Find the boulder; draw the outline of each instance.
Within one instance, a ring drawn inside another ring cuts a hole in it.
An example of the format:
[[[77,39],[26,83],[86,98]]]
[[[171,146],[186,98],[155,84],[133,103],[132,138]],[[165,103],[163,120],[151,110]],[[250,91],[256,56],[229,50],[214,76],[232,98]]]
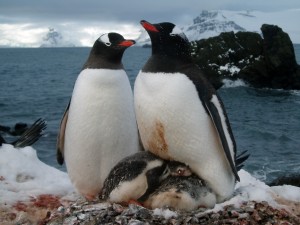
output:
[[[262,38],[260,34],[252,32],[228,32],[222,33],[218,36],[193,42],[191,44],[193,58],[195,63],[200,66],[211,82],[217,89],[222,86],[222,79],[232,79],[230,80],[242,79],[254,87],[282,88],[283,89],[300,89],[300,68],[296,61],[293,45],[287,33],[283,32],[278,26],[264,24],[261,28],[263,36]]]
[[[263,46],[263,53],[265,57],[265,61],[267,68],[271,78],[271,87],[289,89],[294,88],[294,83],[297,79],[295,81],[295,76],[299,67],[297,64],[293,45],[288,34],[282,31],[282,29],[277,26],[264,24],[261,28],[264,39]],[[299,85],[297,89],[300,89]]]

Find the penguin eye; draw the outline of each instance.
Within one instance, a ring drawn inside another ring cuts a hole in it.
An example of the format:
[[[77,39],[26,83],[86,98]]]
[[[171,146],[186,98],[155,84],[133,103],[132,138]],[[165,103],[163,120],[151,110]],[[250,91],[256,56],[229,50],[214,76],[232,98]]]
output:
[[[177,172],[178,175],[183,175],[184,174],[184,170],[182,169],[178,169]]]
[[[111,43],[106,42],[105,45],[107,46],[111,46]]]

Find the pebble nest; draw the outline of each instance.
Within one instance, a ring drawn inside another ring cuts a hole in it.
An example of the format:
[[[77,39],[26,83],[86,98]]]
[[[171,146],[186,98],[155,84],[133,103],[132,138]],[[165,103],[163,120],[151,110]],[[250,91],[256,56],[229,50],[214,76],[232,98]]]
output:
[[[300,224],[300,214],[290,212],[284,209],[277,209],[272,207],[266,202],[246,202],[237,208],[232,205],[225,206],[222,211],[214,212],[210,210],[205,211],[201,209],[189,212],[179,211],[172,211],[172,209],[168,209],[150,210],[138,205],[131,204],[127,207],[117,204],[112,204],[104,202],[100,203],[90,203],[78,201],[66,207],[60,206],[55,212],[48,212],[47,216],[38,224],[58,225],[63,224],[82,224],[86,225],[103,224],[128,224],[132,225],[161,224],[169,224],[173,225],[186,224],[239,224],[245,225],[260,224],[264,224],[268,225],[273,224],[279,225]]]

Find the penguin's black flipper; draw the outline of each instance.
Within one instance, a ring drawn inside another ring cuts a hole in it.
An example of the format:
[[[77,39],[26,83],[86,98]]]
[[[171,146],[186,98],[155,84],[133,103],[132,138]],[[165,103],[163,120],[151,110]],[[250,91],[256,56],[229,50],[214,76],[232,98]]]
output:
[[[109,198],[110,193],[115,189],[119,188],[122,182],[128,182],[136,178],[146,168],[147,164],[146,162],[141,160],[142,161],[134,160],[134,156],[138,156],[138,154],[134,154],[125,158],[118,163],[114,166],[105,180],[103,186],[102,192],[101,199],[106,200]]]
[[[30,146],[36,142],[43,134],[42,135],[43,130],[45,130],[47,125],[46,124],[45,120],[44,120],[40,118],[39,119],[35,121],[33,125],[29,128],[15,141],[11,143],[14,147],[19,148]]]
[[[230,125],[228,121],[226,113],[220,100],[217,94],[215,94],[216,99],[213,101],[212,97],[209,101],[206,101],[205,104],[206,108],[209,113],[221,141],[225,154],[237,181],[241,180],[240,179],[238,175],[237,170],[235,163],[236,146],[235,141],[233,137]],[[230,147],[228,141],[231,141],[231,145]],[[224,133],[227,132],[227,135]]]
[[[244,151],[238,155],[237,155],[235,163],[236,163],[237,172],[238,171],[245,165],[241,164],[243,163],[249,158],[250,154],[246,154],[247,152],[247,150]]]
[[[68,118],[69,109],[71,100],[70,100],[66,108],[62,119],[60,124],[60,128],[58,133],[57,142],[57,162],[61,165],[63,164],[64,160],[64,145],[65,131]]]

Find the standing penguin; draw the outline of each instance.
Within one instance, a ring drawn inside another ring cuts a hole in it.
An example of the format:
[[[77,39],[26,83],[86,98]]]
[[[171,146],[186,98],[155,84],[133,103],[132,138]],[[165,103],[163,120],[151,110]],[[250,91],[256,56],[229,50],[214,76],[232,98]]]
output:
[[[119,33],[109,33],[101,35],[95,42],[88,58],[76,81],[73,92],[72,97],[61,121],[57,144],[57,159],[59,164],[62,164],[65,160],[68,173],[73,184],[79,192],[89,200],[91,200],[98,195],[101,191],[104,180],[113,166],[121,159],[138,151],[138,133],[134,111],[132,90],[128,78],[121,61],[125,49],[136,43],[132,40],[125,40]]]
[[[139,131],[144,148],[164,159],[179,161],[188,165],[192,171],[207,183],[207,187],[211,188],[217,197],[217,202],[221,202],[232,195],[235,183],[239,179],[236,166],[236,145],[226,113],[220,98],[211,84],[205,78],[201,70],[192,62],[189,43],[183,32],[172,23],[166,23],[152,24],[146,21],[140,22],[149,34],[152,44],[152,55],[137,76],[134,89],[135,109]]]

